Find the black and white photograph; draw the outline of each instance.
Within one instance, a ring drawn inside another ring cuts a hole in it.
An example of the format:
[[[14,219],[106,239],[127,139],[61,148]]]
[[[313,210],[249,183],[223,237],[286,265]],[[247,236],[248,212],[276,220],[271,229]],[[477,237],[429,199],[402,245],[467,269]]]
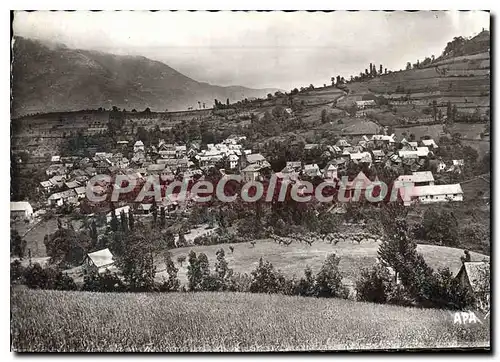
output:
[[[468,351],[491,352],[490,256],[492,239],[491,87],[491,19],[489,10],[351,11],[174,11],[166,10],[86,11],[11,10],[10,17],[10,111],[10,352],[177,352]]]

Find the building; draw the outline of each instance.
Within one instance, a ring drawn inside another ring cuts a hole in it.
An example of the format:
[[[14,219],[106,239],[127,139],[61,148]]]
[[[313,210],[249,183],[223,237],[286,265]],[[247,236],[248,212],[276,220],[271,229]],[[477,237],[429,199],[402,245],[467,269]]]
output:
[[[427,204],[439,202],[459,201],[463,201],[463,192],[460,184],[451,184],[447,185],[436,185],[416,186],[411,188],[410,196],[411,200]],[[407,205],[411,202],[408,198],[403,198],[405,205]],[[404,188],[399,191],[403,192]]]
[[[439,147],[433,139],[424,139],[422,140],[421,141],[422,145],[427,147],[431,149],[436,149]]]
[[[87,254],[83,262],[83,267],[84,273],[89,274],[99,274],[104,272],[114,266],[114,262],[112,254],[108,248],[91,253]]]
[[[10,206],[11,212],[10,211],[11,218],[18,219],[16,218],[23,219],[31,219],[33,215],[33,209],[29,202],[25,201],[21,201],[17,202],[10,202]]]
[[[128,215],[128,214],[130,210],[130,206],[127,205],[127,206],[120,207],[115,209],[115,215],[119,218],[122,211],[126,214]],[[107,220],[108,224],[112,219],[112,211],[106,215]]]
[[[355,101],[356,105],[356,106],[358,109],[362,109],[374,107],[376,106],[376,104],[375,100],[363,100],[359,101]]]
[[[145,152],[145,150],[144,143],[140,140],[139,140],[135,142],[134,147],[134,153],[141,152]]]
[[[241,171],[241,174],[243,182],[247,182],[259,180],[261,175],[261,171],[264,167],[261,166],[257,164],[250,164]]]
[[[475,298],[477,303],[476,307],[483,311],[489,311],[490,307],[490,263],[485,261],[477,261],[471,262],[464,262],[461,267],[455,278],[458,280],[462,287],[466,288]]]
[[[411,175],[400,175],[396,180],[396,182],[405,183],[410,183],[414,185],[415,186],[419,186],[434,185],[434,178],[432,172],[428,171],[420,171],[418,172],[414,172],[413,171]]]

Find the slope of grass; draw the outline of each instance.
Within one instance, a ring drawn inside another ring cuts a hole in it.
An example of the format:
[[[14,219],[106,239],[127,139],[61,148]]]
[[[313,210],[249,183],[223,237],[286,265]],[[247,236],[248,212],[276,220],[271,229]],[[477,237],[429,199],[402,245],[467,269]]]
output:
[[[301,277],[304,269],[308,264],[312,269],[314,273],[318,272],[327,255],[332,252],[341,257],[340,269],[343,274],[345,283],[351,285],[359,278],[360,273],[363,268],[370,268],[376,261],[379,243],[364,241],[360,243],[348,241],[341,241],[336,245],[317,240],[311,247],[304,243],[294,242],[288,247],[280,245],[273,241],[267,240],[258,240],[254,247],[249,243],[211,245],[207,246],[193,246],[171,250],[172,258],[179,269],[179,278],[183,284],[187,282],[187,261],[181,267],[177,261],[178,256],[187,256],[191,249],[197,253],[202,252],[206,254],[212,267],[216,260],[216,252],[220,247],[224,249],[229,266],[236,272],[249,273],[257,267],[260,257],[271,262],[276,268],[281,270],[285,275]],[[464,254],[462,249],[431,245],[419,245],[418,250],[424,257],[431,267],[436,268],[449,267],[452,272],[458,272],[461,265],[460,257]],[[471,251],[472,260],[482,260],[485,256]],[[166,272],[158,273],[159,279],[163,276],[167,277]],[[230,252],[229,245],[234,246],[234,253]]]
[[[453,323],[453,313],[441,310],[426,310],[373,304],[334,299],[322,299],[238,293],[106,294],[102,293],[14,290],[12,294],[12,346],[15,351],[260,351],[366,349],[480,347],[489,347],[489,320],[478,315],[482,323],[463,325]]]

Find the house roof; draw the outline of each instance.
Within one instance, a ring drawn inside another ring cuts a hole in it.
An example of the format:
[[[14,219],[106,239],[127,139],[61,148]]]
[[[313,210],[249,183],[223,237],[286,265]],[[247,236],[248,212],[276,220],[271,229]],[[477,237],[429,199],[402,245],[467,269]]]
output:
[[[481,287],[482,279],[489,276],[490,270],[490,263],[482,261],[478,261],[474,262],[464,262],[461,269],[460,268],[459,274],[465,270],[467,277],[473,291],[474,292],[481,292]],[[489,290],[489,280],[487,284],[488,292]]]
[[[10,202],[10,207],[11,211],[32,211],[32,207],[29,202],[25,201],[21,201],[17,202]]]
[[[69,189],[73,189],[79,186],[79,183],[75,181],[69,181],[71,182],[66,182],[65,185]]]
[[[434,140],[432,139],[425,139],[421,141],[424,146],[438,148],[438,146]]]
[[[134,145],[135,146],[144,146],[144,143],[140,140],[139,140],[135,142]]]
[[[417,147],[416,151],[419,158],[420,157],[424,157],[428,156],[429,152],[430,152],[428,148],[429,147]]]
[[[95,266],[99,268],[100,267],[106,266],[114,263],[112,254],[108,248],[91,253],[87,254],[87,256],[91,259]]]
[[[51,187],[53,184],[49,181],[43,181],[39,183],[43,186],[41,187]]]
[[[373,150],[372,152],[375,157],[383,157],[385,155],[383,150]]]
[[[250,154],[246,156],[249,163],[252,163],[264,161],[266,160],[264,156],[262,154],[258,153],[254,154]]]
[[[80,195],[81,194],[86,194],[86,187],[84,186],[80,186],[82,187],[78,187],[74,189],[76,193]]]
[[[256,172],[260,171],[263,167],[259,165],[255,164],[251,164],[242,170],[242,172]]]
[[[400,175],[397,179],[397,181],[410,182],[414,183],[427,182],[433,182],[434,178],[432,172],[428,171],[421,171],[419,172],[413,172],[412,175]]]
[[[425,196],[429,195],[430,196],[442,195],[453,194],[464,194],[460,184],[449,184],[447,185],[434,185],[416,186],[412,188],[412,192],[413,196]]]

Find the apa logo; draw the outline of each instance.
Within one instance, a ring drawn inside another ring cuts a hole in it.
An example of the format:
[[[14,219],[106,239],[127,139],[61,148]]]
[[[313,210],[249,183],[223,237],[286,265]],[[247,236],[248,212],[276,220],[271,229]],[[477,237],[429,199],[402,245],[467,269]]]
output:
[[[475,323],[483,324],[483,322],[476,316],[474,312],[470,311],[463,311],[461,312],[455,312],[454,315],[454,319],[453,323],[456,324],[477,324]]]

